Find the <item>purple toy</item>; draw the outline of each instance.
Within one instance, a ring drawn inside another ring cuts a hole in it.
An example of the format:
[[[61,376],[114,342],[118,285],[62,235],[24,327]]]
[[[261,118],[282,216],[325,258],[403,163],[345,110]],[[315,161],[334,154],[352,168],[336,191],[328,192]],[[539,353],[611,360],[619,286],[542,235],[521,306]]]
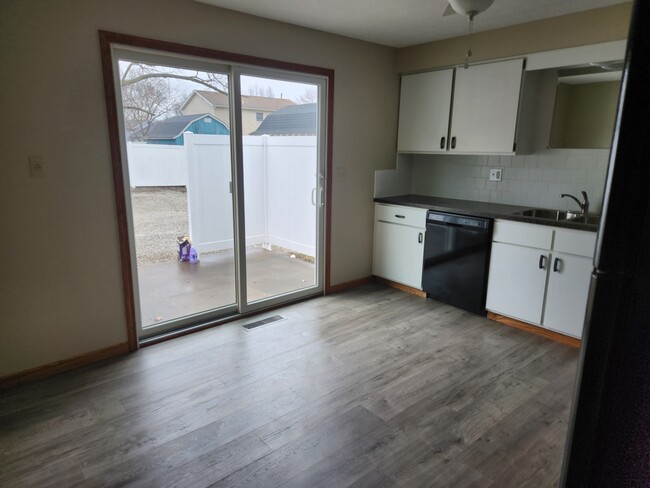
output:
[[[190,252],[192,248],[191,246],[189,237],[185,236],[180,236],[177,238],[179,259],[181,262],[185,262],[190,261]]]

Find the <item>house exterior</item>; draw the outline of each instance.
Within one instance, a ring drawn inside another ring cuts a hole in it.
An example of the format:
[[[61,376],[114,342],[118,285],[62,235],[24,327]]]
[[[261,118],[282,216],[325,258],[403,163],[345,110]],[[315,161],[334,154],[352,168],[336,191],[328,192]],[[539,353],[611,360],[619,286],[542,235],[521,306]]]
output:
[[[286,99],[255,96],[242,96],[242,128],[244,136],[250,134],[256,130],[264,119],[270,114],[283,108],[294,105],[293,101]],[[180,110],[183,115],[198,114],[210,114],[227,124],[230,119],[229,108],[229,99],[227,94],[217,92],[201,90],[194,90],[181,107]]]
[[[202,113],[204,114],[185,115],[173,117],[153,123],[144,139],[147,144],[183,145],[184,141],[183,132],[191,132],[195,134],[222,135],[229,135],[230,131],[226,125],[210,114]]]
[[[251,135],[292,136],[312,136],[317,134],[317,128],[318,104],[313,103],[286,107],[271,114],[263,120],[257,130],[251,133]]]

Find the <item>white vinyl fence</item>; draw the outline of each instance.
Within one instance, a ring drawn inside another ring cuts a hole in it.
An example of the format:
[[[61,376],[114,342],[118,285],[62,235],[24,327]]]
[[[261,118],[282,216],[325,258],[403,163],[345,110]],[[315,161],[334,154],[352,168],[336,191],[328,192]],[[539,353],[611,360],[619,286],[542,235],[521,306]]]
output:
[[[184,146],[161,145],[140,143],[127,143],[127,152],[129,172],[130,186],[137,187],[187,186],[187,166]]]
[[[260,137],[256,136],[243,136],[246,239],[248,245],[276,245],[310,256],[315,256],[317,209],[313,201],[317,179],[317,152],[315,136]],[[146,144],[129,144],[129,173],[132,186],[175,186],[181,184],[187,186],[189,228],[192,243],[200,252],[215,251],[233,248],[233,207],[230,189],[231,175],[230,136],[200,135],[184,133],[185,146],[173,146]],[[165,161],[159,168],[151,161]],[[179,164],[177,158],[180,153],[182,157]]]

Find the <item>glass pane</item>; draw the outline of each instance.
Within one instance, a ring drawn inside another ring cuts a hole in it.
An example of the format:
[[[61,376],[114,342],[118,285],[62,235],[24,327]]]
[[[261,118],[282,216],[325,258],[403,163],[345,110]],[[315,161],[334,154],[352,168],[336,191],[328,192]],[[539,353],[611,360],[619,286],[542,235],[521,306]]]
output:
[[[285,81],[277,79],[242,76],[242,117],[246,239],[246,278],[248,303],[316,286],[317,282],[317,226],[319,210],[318,167],[318,85]]]
[[[137,266],[140,324],[146,329],[195,314],[232,305],[236,303],[231,180],[230,120],[227,75],[204,71],[189,70],[128,60],[119,61],[133,225]]]

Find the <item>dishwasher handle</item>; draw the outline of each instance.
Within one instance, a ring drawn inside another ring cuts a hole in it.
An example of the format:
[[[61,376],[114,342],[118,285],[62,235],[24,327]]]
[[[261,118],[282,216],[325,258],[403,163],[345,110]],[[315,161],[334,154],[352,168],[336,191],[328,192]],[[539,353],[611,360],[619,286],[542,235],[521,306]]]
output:
[[[479,232],[489,232],[491,227],[490,224],[490,219],[485,218],[439,212],[429,211],[427,214],[427,226],[432,225],[446,226],[462,228],[464,230]]]

